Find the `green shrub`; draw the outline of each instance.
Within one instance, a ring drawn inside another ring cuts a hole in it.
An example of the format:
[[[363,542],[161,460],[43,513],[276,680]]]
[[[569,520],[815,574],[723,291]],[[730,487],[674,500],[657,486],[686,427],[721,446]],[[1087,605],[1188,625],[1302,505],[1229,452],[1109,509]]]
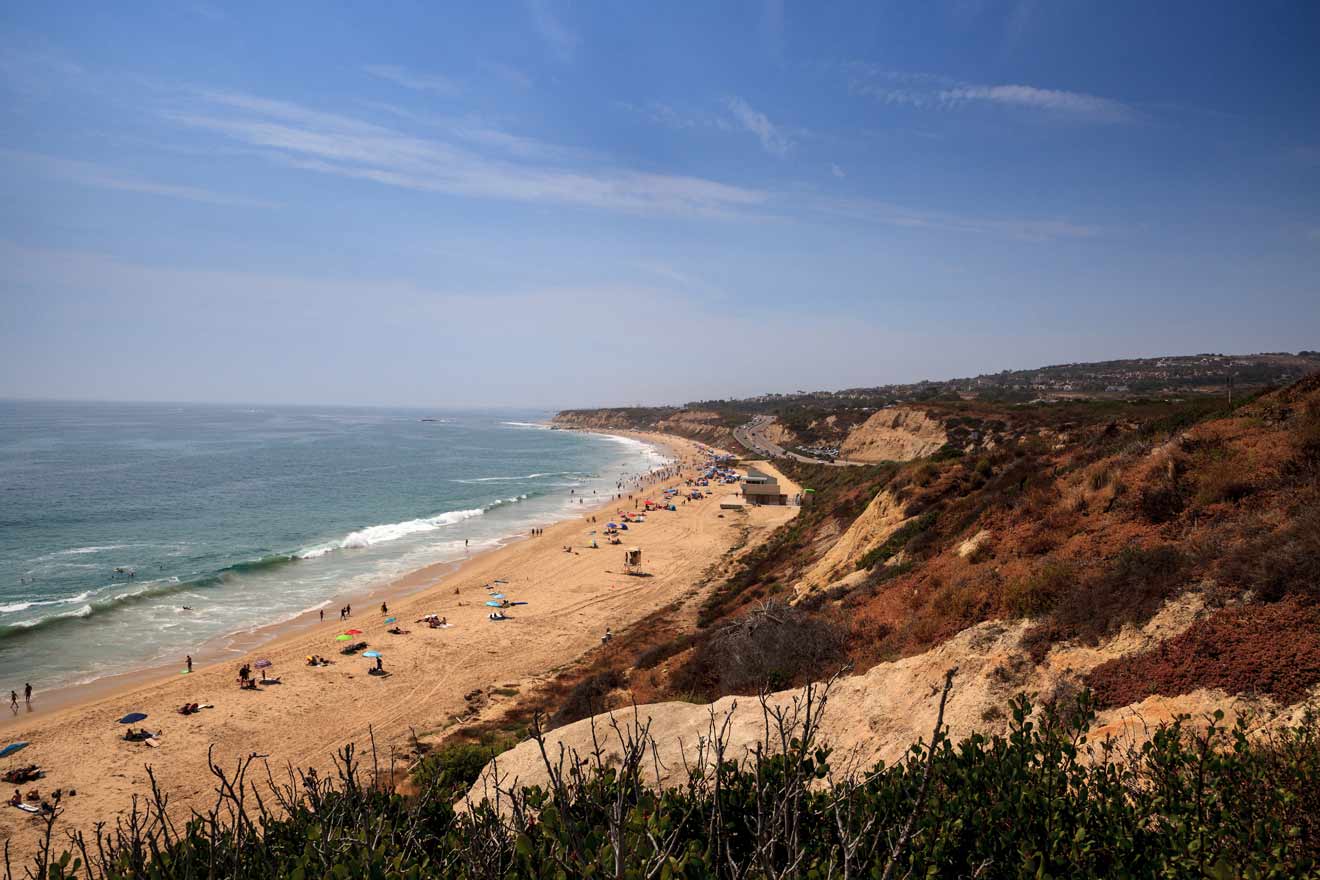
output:
[[[883,542],[865,553],[857,562],[857,569],[866,570],[887,561],[901,551],[911,541],[919,535],[928,530],[936,523],[937,512],[929,511],[904,523]]]
[[[938,724],[932,741],[915,744],[899,761],[854,774],[831,768],[831,750],[816,737],[825,700],[808,692],[801,701],[810,710],[785,720],[766,713],[764,746],[740,761],[718,732],[688,783],[660,793],[649,788],[651,743],[644,727],[601,732],[616,741],[610,752],[575,756],[561,765],[543,743],[552,768],[548,785],[505,792],[503,815],[485,801],[456,814],[433,784],[408,800],[366,784],[352,763],[333,780],[305,774],[295,784],[246,801],[222,793],[213,809],[196,814],[182,826],[164,825],[162,799],[153,796],[118,828],[89,841],[75,835],[73,853],[44,849],[27,871],[46,880],[183,880],[187,878],[491,878],[666,877],[670,878],[983,877],[1157,878],[1313,877],[1320,854],[1320,725],[1313,716],[1267,737],[1249,736],[1244,720],[1231,729],[1180,719],[1156,730],[1144,746],[1126,749],[1088,742],[1084,732],[1095,719],[1087,693],[1037,710],[1022,696],[982,716],[1007,724],[1007,734],[950,741]],[[48,840],[60,844],[56,815]]]

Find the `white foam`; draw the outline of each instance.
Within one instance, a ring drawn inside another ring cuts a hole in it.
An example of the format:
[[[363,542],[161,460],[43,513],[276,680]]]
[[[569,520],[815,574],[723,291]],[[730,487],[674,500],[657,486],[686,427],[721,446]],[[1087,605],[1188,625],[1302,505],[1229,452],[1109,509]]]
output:
[[[513,427],[539,429],[548,429],[549,425],[542,423],[537,423],[517,421],[501,421],[500,424]]]
[[[492,482],[508,482],[549,477],[574,475],[576,472],[538,472],[530,474],[517,476],[500,476],[476,478],[459,479],[455,479],[454,482],[466,484]]]
[[[80,608],[70,611],[23,621],[16,621],[10,624],[10,626],[26,629],[33,627],[43,623],[48,620],[78,617],[78,618],[90,616],[93,612],[91,604],[84,604]]]
[[[350,533],[338,541],[305,549],[296,554],[300,559],[310,559],[319,557],[336,550],[351,549],[360,549],[394,541],[412,535],[442,528],[482,514],[483,508],[446,512],[430,517],[370,526]]]
[[[92,591],[85,591],[75,596],[50,600],[36,600],[21,602],[0,606],[0,613],[12,613],[19,612],[35,607],[85,602],[90,596]]]

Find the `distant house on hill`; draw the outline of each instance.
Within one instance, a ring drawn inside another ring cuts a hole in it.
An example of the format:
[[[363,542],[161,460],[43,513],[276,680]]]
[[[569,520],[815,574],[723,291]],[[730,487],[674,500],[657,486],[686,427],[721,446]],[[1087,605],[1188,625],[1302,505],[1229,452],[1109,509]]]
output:
[[[787,497],[781,490],[777,480],[770,476],[753,468],[749,468],[742,484],[742,493],[748,504],[762,505],[766,504],[783,505],[787,504]]]

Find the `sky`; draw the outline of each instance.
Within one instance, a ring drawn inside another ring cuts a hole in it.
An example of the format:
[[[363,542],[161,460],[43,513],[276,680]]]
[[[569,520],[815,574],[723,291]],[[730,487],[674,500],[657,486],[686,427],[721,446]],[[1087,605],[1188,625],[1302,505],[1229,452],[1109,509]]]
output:
[[[903,382],[1112,357],[1320,349],[1320,4],[1294,3],[965,0],[839,3],[750,2],[218,3],[6,3],[0,33],[0,397],[441,406],[570,406],[648,404]]]

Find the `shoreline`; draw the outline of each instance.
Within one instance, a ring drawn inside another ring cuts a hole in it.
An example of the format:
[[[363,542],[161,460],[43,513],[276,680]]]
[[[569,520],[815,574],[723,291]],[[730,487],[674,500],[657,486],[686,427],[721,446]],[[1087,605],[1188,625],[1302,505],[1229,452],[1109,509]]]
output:
[[[462,570],[485,556],[499,553],[529,537],[525,534],[509,534],[496,539],[495,544],[467,553],[463,558],[437,561],[364,588],[330,595],[320,604],[280,621],[207,637],[192,653],[195,674],[237,661],[260,648],[276,649],[282,641],[299,636],[327,622],[319,619],[319,609],[340,604],[360,603],[367,609],[383,599],[394,601],[408,598],[425,589],[462,574]],[[162,684],[180,678],[181,657],[175,662],[148,663],[125,671],[106,674],[89,681],[77,682],[38,692],[36,701],[42,708],[33,710],[21,708],[18,714],[0,715],[0,731],[43,716],[130,693],[140,688]],[[694,442],[672,435],[638,431],[557,428],[610,437],[625,437],[658,447],[671,463],[678,460],[681,444]],[[537,528],[552,527],[575,519],[579,512],[566,509],[565,516],[538,523]],[[595,511],[612,502],[603,498],[598,502],[581,506],[583,512]]]
[[[755,546],[797,510],[771,507],[730,514],[720,508],[719,497],[738,492],[734,486],[712,486],[706,498],[652,513],[623,536],[628,545],[643,548],[647,578],[627,577],[618,547],[588,545],[598,525],[589,521],[613,504],[622,511],[692,476],[701,443],[677,437],[631,434],[633,438],[662,444],[673,459],[669,475],[624,488],[622,500],[609,497],[545,528],[542,535],[474,554],[456,567],[428,567],[385,585],[374,597],[385,598],[404,633],[388,633],[380,609],[369,601],[345,623],[300,620],[242,660],[270,657],[277,680],[248,691],[236,687],[237,657],[196,667],[191,675],[137,676],[111,691],[56,709],[24,713],[5,732],[7,741],[27,741],[30,745],[0,768],[38,764],[47,775],[33,785],[45,796],[75,788],[78,794],[61,800],[61,830],[91,832],[97,822],[114,823],[155,780],[177,820],[214,803],[215,787],[209,761],[225,766],[253,753],[269,760],[272,768],[295,767],[332,773],[334,754],[351,743],[364,755],[378,747],[381,760],[408,766],[418,753],[416,743],[433,743],[481,712],[495,711],[552,680],[556,672],[598,646],[606,629],[623,632],[629,624],[691,595],[713,563],[735,547]],[[36,851],[41,821],[16,810],[0,809],[0,840],[10,838],[13,857],[20,862]],[[374,674],[372,662],[358,654],[342,657],[336,637],[348,625],[364,631],[358,638],[383,653],[383,674]],[[157,739],[155,748],[124,740],[119,718],[128,711],[142,712]],[[495,580],[516,604],[503,622],[489,621],[486,603]],[[449,626],[433,630],[418,620],[431,612],[448,618]],[[329,666],[308,667],[304,658],[316,653],[330,658]],[[185,702],[209,707],[186,717],[176,711]]]

